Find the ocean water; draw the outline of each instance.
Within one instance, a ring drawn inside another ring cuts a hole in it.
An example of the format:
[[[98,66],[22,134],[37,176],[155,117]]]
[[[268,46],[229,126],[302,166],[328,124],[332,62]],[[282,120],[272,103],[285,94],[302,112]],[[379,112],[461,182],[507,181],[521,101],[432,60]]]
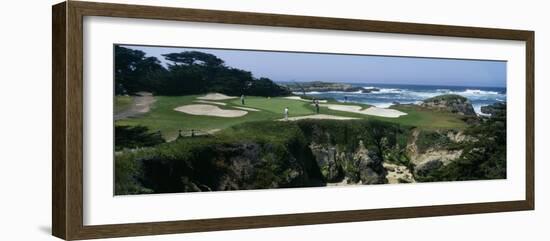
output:
[[[463,96],[469,99],[477,113],[480,114],[480,107],[499,102],[506,102],[506,87],[499,87],[445,86],[413,85],[381,84],[351,84],[366,89],[377,88],[381,91],[374,91],[370,93],[350,92],[331,91],[327,92],[306,92],[306,94],[320,98],[333,98],[340,102],[344,102],[347,95],[347,101],[368,104],[383,108],[387,108],[395,102],[403,104],[419,103],[428,98],[444,94],[455,94]],[[294,94],[303,94],[297,92]]]

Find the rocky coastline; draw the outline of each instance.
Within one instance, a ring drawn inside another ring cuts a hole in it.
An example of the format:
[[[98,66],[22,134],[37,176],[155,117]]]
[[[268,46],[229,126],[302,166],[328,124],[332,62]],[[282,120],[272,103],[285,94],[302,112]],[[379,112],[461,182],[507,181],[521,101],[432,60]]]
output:
[[[354,86],[350,84],[342,83],[336,83],[317,81],[310,82],[305,82],[297,83],[299,82],[284,84],[291,92],[297,93],[318,92],[340,91],[343,92],[368,93],[380,91],[380,89],[376,88],[366,88]]]

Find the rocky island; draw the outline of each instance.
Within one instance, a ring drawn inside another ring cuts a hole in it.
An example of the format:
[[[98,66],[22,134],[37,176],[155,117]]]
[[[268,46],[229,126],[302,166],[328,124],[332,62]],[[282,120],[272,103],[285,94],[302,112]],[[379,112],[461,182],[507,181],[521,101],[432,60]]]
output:
[[[462,115],[466,115],[475,116],[476,114],[474,109],[470,101],[465,97],[459,95],[453,94],[443,95],[437,96],[424,100],[421,106],[430,109],[439,110],[443,110]]]

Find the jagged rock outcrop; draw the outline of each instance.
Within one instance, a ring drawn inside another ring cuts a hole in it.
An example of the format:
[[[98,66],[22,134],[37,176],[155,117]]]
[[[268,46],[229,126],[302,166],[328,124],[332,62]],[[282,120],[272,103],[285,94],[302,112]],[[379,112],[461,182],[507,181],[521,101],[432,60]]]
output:
[[[381,161],[365,147],[362,141],[360,141],[356,150],[352,151],[344,150],[340,150],[338,147],[327,144],[311,144],[310,148],[320,169],[323,176],[328,183],[334,183],[343,181],[345,179],[348,184],[358,183],[361,184],[378,184],[387,182],[385,176],[386,174]]]
[[[383,163],[383,165],[386,170],[387,174],[386,173],[386,178],[390,184],[405,183],[412,183],[416,182],[413,175],[408,167],[402,165],[391,163]]]
[[[474,109],[470,101],[466,98],[462,96],[453,94],[449,94],[447,95],[442,95],[434,97],[424,100],[421,106],[430,109],[438,110],[443,111],[447,111],[458,114],[463,115],[468,115],[475,116],[476,114]]]
[[[473,137],[465,134],[464,133],[463,131],[448,131],[446,135],[449,140],[455,143],[458,143],[468,141],[473,141],[477,140]]]
[[[371,154],[367,148],[366,149],[362,141],[360,141],[358,147],[353,156],[353,160],[354,164],[358,166],[359,172],[359,178],[362,184],[377,184],[386,182],[385,175],[386,175],[385,170],[382,165],[382,161],[378,159],[375,155]]]
[[[494,115],[504,113],[505,115],[506,111],[506,102],[499,102],[486,106],[482,106],[480,110],[484,114],[490,115]]]
[[[417,144],[421,131],[415,128],[412,133],[411,140],[407,146],[407,154],[410,160],[415,167],[414,170],[415,174],[419,175],[423,175],[450,163],[459,158],[462,154],[462,150],[449,150],[440,145],[435,145],[424,150],[420,150]],[[470,138],[461,132],[448,131],[447,133],[437,133],[443,138],[448,138],[448,141],[453,142],[461,142]]]
[[[320,169],[321,173],[327,182],[337,182],[344,178],[344,173],[342,167],[342,163],[345,162],[345,153],[340,152],[335,146],[315,144],[311,144],[310,148]]]

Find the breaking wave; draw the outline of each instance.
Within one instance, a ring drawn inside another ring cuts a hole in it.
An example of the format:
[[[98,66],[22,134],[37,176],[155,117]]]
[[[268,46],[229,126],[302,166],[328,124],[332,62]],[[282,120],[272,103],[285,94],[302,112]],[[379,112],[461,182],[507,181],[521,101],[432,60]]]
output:
[[[463,96],[469,99],[472,103],[476,112],[480,113],[480,107],[494,103],[506,101],[506,88],[500,88],[478,87],[475,88],[459,87],[416,86],[406,85],[394,85],[390,86],[386,85],[366,85],[361,87],[367,91],[346,92],[342,91],[329,91],[325,92],[315,91],[308,92],[305,94],[316,96],[320,98],[332,98],[341,101],[349,101],[374,105],[378,107],[386,108],[396,103],[405,104],[416,104],[421,103],[425,99],[445,94],[455,94]]]

